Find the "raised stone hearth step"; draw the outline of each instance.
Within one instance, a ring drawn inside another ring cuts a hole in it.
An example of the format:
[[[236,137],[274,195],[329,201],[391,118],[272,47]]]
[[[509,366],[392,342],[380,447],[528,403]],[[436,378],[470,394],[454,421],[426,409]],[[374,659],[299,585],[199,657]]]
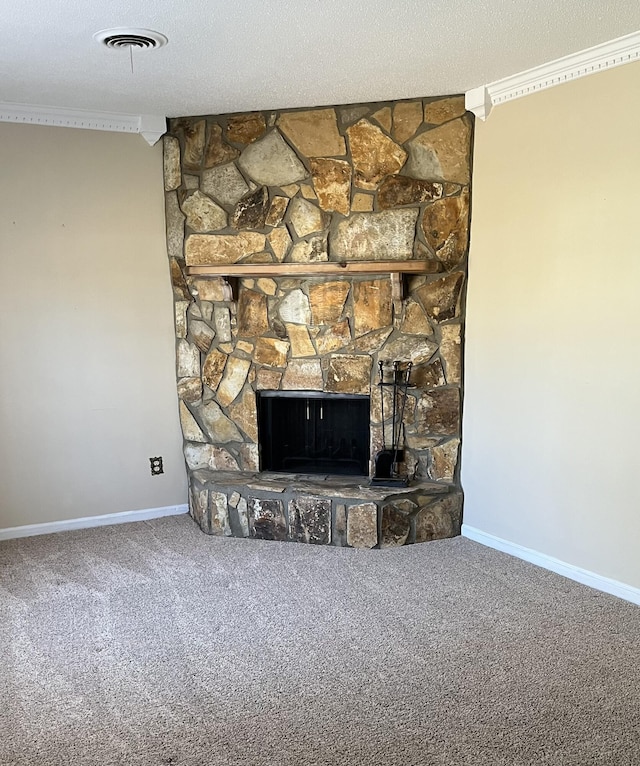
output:
[[[200,470],[192,471],[190,478],[190,513],[205,533],[217,535],[367,548],[383,548],[452,537],[461,533],[462,492],[454,487],[433,482],[416,482],[408,487],[372,487],[361,477],[348,477]]]

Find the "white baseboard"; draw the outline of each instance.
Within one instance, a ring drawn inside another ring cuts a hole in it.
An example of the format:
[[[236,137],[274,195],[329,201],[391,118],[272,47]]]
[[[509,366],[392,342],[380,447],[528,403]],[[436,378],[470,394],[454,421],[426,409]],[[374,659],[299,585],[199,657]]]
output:
[[[188,504],[114,513],[102,515],[35,524],[0,529],[0,541],[5,540],[51,533],[132,522],[141,521],[175,515],[188,514]]]
[[[484,532],[476,528],[462,524],[462,536],[484,545],[506,553],[598,590],[618,597],[635,604],[640,605],[640,589],[572,565],[555,558]]]

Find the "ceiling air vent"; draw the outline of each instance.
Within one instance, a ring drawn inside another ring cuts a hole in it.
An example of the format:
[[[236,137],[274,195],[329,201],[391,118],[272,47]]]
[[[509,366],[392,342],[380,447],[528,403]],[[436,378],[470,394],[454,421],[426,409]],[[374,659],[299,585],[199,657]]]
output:
[[[93,35],[94,39],[111,49],[153,49],[161,47],[167,44],[168,40],[164,35],[155,31],[146,29],[128,28],[118,28],[106,29],[98,32]]]

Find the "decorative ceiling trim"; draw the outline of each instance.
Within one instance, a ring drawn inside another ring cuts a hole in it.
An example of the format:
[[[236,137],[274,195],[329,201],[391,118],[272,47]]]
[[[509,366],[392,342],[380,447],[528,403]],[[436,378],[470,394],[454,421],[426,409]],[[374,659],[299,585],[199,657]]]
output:
[[[162,136],[167,130],[166,119],[164,116],[156,115],[139,115],[138,131],[144,138],[150,146],[153,146]]]
[[[465,93],[465,106],[467,110],[473,112],[475,116],[485,122],[490,113],[493,105],[487,86],[480,86]]]
[[[22,104],[0,102],[0,122],[7,122],[119,132],[140,133],[150,145],[154,145],[166,130],[166,120],[164,116],[150,115],[139,115],[99,112]]]
[[[640,59],[640,31],[638,31],[547,63],[471,90],[465,94],[465,102],[467,109],[483,120],[487,118],[493,106],[576,79]]]

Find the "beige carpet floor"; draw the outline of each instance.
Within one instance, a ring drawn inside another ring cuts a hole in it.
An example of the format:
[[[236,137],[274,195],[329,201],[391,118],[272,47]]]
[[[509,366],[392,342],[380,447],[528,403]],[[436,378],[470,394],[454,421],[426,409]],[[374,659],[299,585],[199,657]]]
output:
[[[640,608],[460,538],[381,552],[205,537],[186,516],[0,543],[0,765],[5,766],[208,766],[319,766],[448,766],[595,765],[638,766],[640,762]]]

